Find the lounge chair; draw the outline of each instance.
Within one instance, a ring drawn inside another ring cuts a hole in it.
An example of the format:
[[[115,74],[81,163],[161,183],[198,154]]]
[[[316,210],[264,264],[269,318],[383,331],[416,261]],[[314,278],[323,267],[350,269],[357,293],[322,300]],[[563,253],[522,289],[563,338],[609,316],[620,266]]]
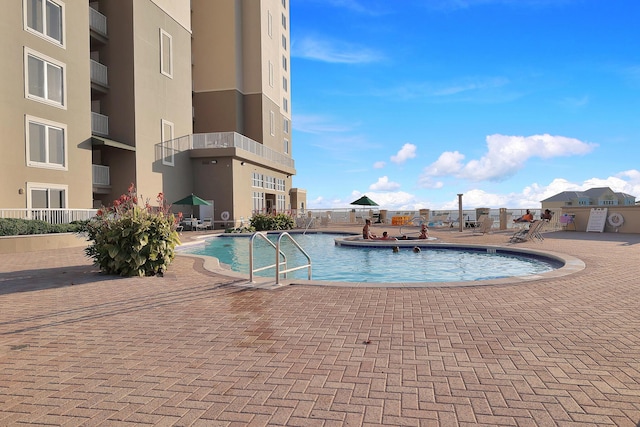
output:
[[[494,219],[488,216],[482,215],[476,223],[474,228],[473,229],[473,234],[480,233],[482,234],[489,233],[494,223]]]
[[[529,229],[522,229],[516,232],[510,239],[511,243],[525,242],[530,240],[533,241],[537,240],[540,241],[543,239],[540,233],[540,230],[545,221],[537,220],[530,224]]]
[[[195,229],[198,230],[203,230],[212,229],[213,225],[212,218],[204,218],[203,221],[199,222],[195,225]]]

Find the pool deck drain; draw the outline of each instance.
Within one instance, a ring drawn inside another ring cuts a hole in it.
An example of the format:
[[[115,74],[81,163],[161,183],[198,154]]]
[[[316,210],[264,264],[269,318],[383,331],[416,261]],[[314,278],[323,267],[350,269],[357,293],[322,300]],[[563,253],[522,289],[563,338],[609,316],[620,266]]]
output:
[[[125,278],[100,275],[80,248],[0,256],[0,425],[266,425],[401,425],[636,426],[640,421],[640,304],[640,236],[605,233],[556,232],[546,234],[543,242],[515,246],[569,255],[585,262],[585,268],[573,274],[521,283],[514,281],[493,286],[402,288],[284,286],[271,290],[245,288],[241,279],[211,273],[198,258],[178,256],[164,277]],[[443,240],[462,243],[505,244],[510,235],[497,233],[487,235],[431,230]]]

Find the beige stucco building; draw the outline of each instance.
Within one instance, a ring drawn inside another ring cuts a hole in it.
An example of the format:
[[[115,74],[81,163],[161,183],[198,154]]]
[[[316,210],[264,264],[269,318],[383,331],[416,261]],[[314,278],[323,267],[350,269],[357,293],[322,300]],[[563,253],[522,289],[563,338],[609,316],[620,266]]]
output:
[[[3,60],[0,83],[0,121],[4,137],[0,145],[0,208],[26,209],[45,208],[87,209],[110,204],[133,183],[142,197],[153,202],[161,191],[170,203],[192,193],[214,203],[208,212],[221,227],[257,212],[291,210],[290,191],[295,168],[292,156],[291,124],[289,0],[7,0],[0,21],[0,50]],[[192,211],[190,206],[174,206],[174,210]]]

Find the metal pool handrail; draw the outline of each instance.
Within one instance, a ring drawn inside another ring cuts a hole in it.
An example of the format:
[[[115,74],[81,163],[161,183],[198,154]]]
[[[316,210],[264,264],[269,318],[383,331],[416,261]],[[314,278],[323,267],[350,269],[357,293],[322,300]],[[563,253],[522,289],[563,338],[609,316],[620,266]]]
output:
[[[254,273],[276,267],[275,268],[275,280],[276,284],[279,284],[280,274],[286,275],[287,272],[294,271],[304,268],[308,268],[308,279],[311,280],[311,258],[297,242],[293,239],[289,233],[284,232],[279,235],[277,242],[275,245],[268,239],[266,232],[256,232],[251,236],[249,244],[249,270],[250,276],[249,281],[253,283],[254,281]],[[274,264],[254,269],[253,265],[254,263],[254,240],[258,236],[268,242],[275,250],[276,256],[276,260]],[[280,244],[281,240],[285,235],[288,236],[291,241],[302,253],[307,259],[308,263],[300,266],[289,269],[286,268],[286,255],[280,249]],[[281,272],[280,269],[281,265],[284,265],[285,269]],[[279,260],[282,255],[283,261]]]
[[[288,232],[284,232],[279,235],[276,246],[276,266],[275,264],[276,272],[276,284],[280,284],[279,283],[280,274],[284,274],[286,279],[286,273],[289,272],[298,270],[306,267],[308,270],[308,280],[311,280],[311,274],[312,262],[310,257],[307,253],[293,238]],[[280,265],[278,262],[278,253],[281,253],[280,248],[280,243],[283,237],[287,236],[290,240],[300,251],[307,259],[307,264],[296,267],[294,267],[280,271]]]
[[[411,224],[414,220],[418,219],[421,221],[420,224],[420,226],[423,222],[427,222],[425,217],[421,216],[415,216],[401,225],[399,229],[399,233],[400,235],[404,235],[402,232],[402,228],[407,225]]]

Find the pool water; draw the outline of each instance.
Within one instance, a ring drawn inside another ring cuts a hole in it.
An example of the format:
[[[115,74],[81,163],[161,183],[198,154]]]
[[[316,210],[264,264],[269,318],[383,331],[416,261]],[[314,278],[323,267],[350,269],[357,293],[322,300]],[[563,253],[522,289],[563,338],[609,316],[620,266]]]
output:
[[[406,282],[441,282],[487,280],[506,277],[534,275],[553,270],[560,266],[551,260],[503,253],[489,253],[485,250],[436,249],[423,247],[419,253],[414,253],[411,247],[401,247],[399,252],[394,253],[391,247],[380,247],[372,248],[335,246],[334,239],[345,235],[318,233],[299,234],[291,233],[292,237],[309,255],[312,261],[312,279],[326,281],[381,283]],[[208,238],[204,244],[184,250],[189,253],[215,257],[234,271],[249,274],[249,250],[250,238],[230,235]],[[275,263],[275,250],[262,239],[256,238],[254,242],[254,269]],[[281,241],[281,249],[286,255],[288,268],[306,264],[306,259],[285,236]],[[307,279],[307,268],[286,274],[288,279]],[[275,268],[255,273],[265,277],[275,277]],[[278,236],[269,234],[269,239],[275,243]]]

